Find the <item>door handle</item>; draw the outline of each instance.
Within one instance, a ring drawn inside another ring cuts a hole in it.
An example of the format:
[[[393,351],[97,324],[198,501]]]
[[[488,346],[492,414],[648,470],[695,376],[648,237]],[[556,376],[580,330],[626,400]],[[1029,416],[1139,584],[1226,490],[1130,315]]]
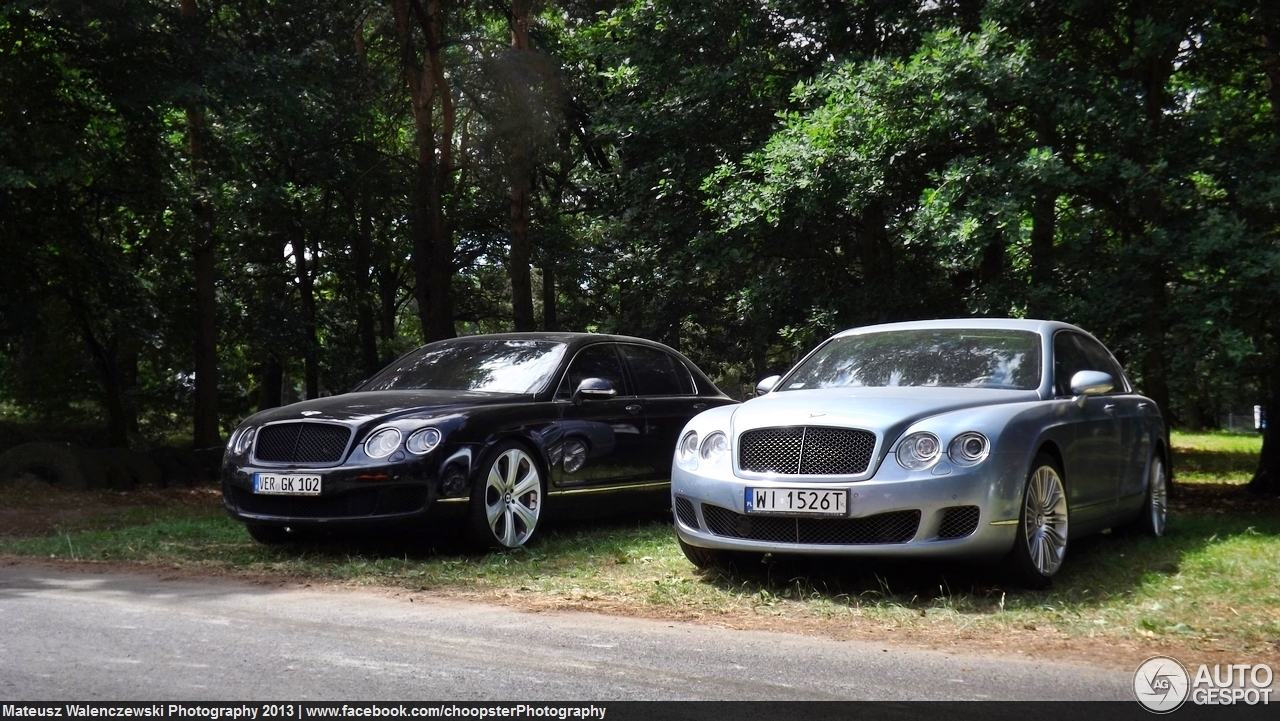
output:
[[[1110,413],[1114,412],[1116,408],[1116,404],[1107,404],[1103,406],[1103,411]]]
[[[625,406],[625,410],[634,415],[639,413],[643,410],[643,406],[639,404],[630,404]]]
[[[696,403],[692,406],[694,410],[702,410],[707,407],[707,403]]]
[[[1143,410],[1147,409],[1150,405],[1146,402],[1140,402],[1136,405],[1138,409]]]

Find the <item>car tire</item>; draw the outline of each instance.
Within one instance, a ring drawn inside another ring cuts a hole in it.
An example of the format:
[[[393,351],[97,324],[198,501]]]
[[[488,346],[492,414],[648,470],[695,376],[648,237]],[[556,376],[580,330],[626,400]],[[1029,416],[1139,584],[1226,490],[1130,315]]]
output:
[[[1170,489],[1167,468],[1160,452],[1153,455],[1148,476],[1148,483],[1142,509],[1134,527],[1145,535],[1155,538],[1163,537],[1167,527],[1168,501]]]
[[[1049,587],[1055,574],[1059,571],[1067,553],[1069,534],[1069,510],[1063,474],[1057,461],[1047,454],[1038,454],[1035,458],[1025,484],[1014,547],[1006,559],[1006,568],[1018,583],[1030,588],[1041,589]]]
[[[282,526],[263,524],[246,524],[246,529],[251,538],[261,544],[270,546],[274,546],[286,544],[292,540],[291,536],[286,528]]]
[[[512,550],[529,545],[535,539],[545,502],[545,480],[539,463],[523,444],[510,441],[496,445],[485,457],[474,480],[469,507],[469,534],[473,542],[485,549]]]

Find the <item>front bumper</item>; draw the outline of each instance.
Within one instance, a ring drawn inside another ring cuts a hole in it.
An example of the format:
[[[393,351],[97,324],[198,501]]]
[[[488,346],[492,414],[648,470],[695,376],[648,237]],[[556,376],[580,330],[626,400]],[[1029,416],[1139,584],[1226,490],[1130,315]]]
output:
[[[293,467],[263,466],[225,461],[221,472],[223,503],[230,516],[241,522],[306,527],[322,527],[373,525],[409,525],[422,520],[438,505],[465,505],[470,467],[459,464],[442,465],[439,460],[430,457],[423,459],[414,458],[397,463],[375,466]],[[319,475],[322,479],[322,493],[317,496],[254,494],[254,473],[298,474]]]
[[[1024,475],[1019,458],[994,454],[976,467],[963,468],[944,463],[927,471],[907,472],[888,459],[871,479],[857,481],[842,481],[820,476],[778,476],[749,480],[736,476],[726,463],[705,468],[686,468],[673,464],[672,493],[677,533],[686,544],[705,548],[757,552],[855,556],[936,558],[993,558],[1005,554],[1013,547]],[[842,517],[828,517],[749,513],[744,510],[746,488],[778,488],[849,489],[849,515]]]

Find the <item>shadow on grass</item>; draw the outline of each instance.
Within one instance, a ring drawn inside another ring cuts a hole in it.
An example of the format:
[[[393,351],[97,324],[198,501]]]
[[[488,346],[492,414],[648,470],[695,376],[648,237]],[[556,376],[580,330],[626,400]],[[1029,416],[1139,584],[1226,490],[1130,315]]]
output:
[[[1258,466],[1258,453],[1252,452],[1215,451],[1197,449],[1175,448],[1173,455],[1173,465],[1175,477],[1184,474],[1210,474],[1216,476],[1251,476]]]
[[[299,534],[294,542],[278,547],[284,553],[304,552],[315,555],[343,558],[356,554],[373,559],[391,558],[430,563],[446,557],[477,561],[487,557],[505,555],[515,560],[530,555],[548,557],[577,552],[610,554],[625,550],[628,540],[636,537],[638,531],[652,532],[659,526],[674,539],[669,510],[639,514],[620,515],[588,520],[560,520],[542,525],[535,543],[529,548],[506,553],[483,548],[470,541],[465,518],[436,519],[421,527],[385,528],[339,532]]]
[[[909,608],[947,608],[966,613],[993,613],[1012,607],[1069,605],[1077,608],[1099,606],[1147,586],[1156,586],[1182,569],[1186,559],[1200,554],[1214,544],[1239,536],[1280,537],[1280,503],[1251,497],[1240,486],[1196,486],[1179,502],[1183,509],[1172,516],[1166,536],[1156,540],[1134,532],[1116,531],[1072,540],[1065,564],[1049,590],[1030,591],[1009,580],[997,563],[879,561],[845,558],[744,556],[726,571],[703,571],[703,579],[726,591],[796,598],[820,598],[842,603],[899,605]],[[1207,501],[1195,509],[1197,500]]]

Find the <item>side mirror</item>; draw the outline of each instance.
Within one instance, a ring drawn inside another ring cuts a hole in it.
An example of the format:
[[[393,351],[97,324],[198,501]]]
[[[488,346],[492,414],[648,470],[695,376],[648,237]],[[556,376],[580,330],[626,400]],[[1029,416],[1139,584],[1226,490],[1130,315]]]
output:
[[[757,384],[756,389],[757,396],[766,394],[772,391],[777,385],[781,378],[779,375],[773,375],[763,379]]]
[[[1076,373],[1071,377],[1070,385],[1072,393],[1077,396],[1090,396],[1108,393],[1114,388],[1115,382],[1110,374],[1102,372],[1085,370]]]
[[[612,383],[606,379],[591,377],[582,379],[575,391],[571,400],[576,404],[584,399],[597,400],[606,400],[616,396],[617,392]]]

